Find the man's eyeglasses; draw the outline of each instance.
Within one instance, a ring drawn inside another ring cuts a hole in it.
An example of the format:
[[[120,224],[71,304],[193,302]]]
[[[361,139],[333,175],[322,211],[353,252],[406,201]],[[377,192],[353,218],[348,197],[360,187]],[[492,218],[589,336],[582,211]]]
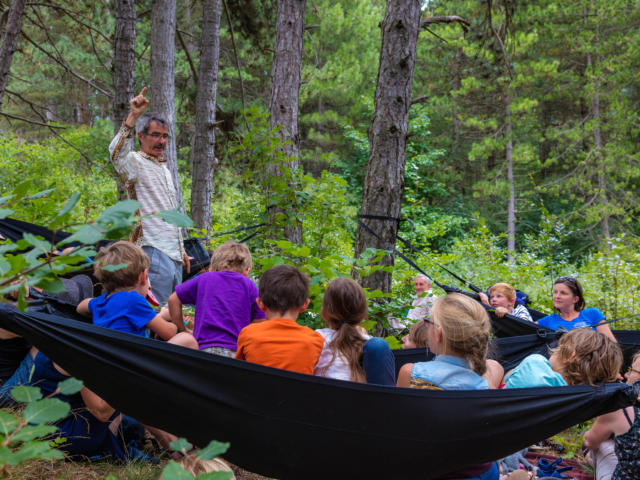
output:
[[[633,372],[637,374],[640,374],[640,371],[635,369],[634,368],[630,366],[627,370],[627,373],[631,373]]]
[[[165,133],[163,134],[156,132],[152,132],[154,133],[146,134],[146,135],[156,140],[161,138],[167,140],[169,139],[169,134]]]

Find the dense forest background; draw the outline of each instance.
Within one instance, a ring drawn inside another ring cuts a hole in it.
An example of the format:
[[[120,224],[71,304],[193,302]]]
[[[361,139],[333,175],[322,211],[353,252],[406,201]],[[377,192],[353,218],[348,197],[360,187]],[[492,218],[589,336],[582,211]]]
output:
[[[610,319],[638,312],[640,273],[638,249],[640,107],[640,2],[636,0],[579,1],[445,0],[424,2],[412,91],[400,235],[425,253],[411,258],[441,282],[461,285],[440,268],[441,264],[482,288],[503,279],[528,292],[540,309],[550,309],[550,289],[555,276],[577,274],[586,288],[588,305],[600,307]],[[27,4],[2,105],[0,149],[0,193],[10,192],[25,181],[32,192],[55,187],[47,200],[20,204],[15,217],[41,224],[74,192],[82,193],[73,220],[86,223],[118,200],[115,172],[109,163],[107,146],[113,134],[113,43],[116,19],[113,1],[55,0]],[[385,3],[380,0],[316,0],[307,2],[299,103],[300,163],[304,174],[288,185],[294,192],[303,236],[300,246],[261,234],[248,241],[259,270],[281,261],[295,261],[313,275],[317,295],[324,279],[351,272],[357,223],[369,153],[368,131],[372,121]],[[276,20],[276,0],[223,0],[221,17],[211,234],[265,221],[269,201],[264,193],[268,165],[276,159],[277,136],[269,124],[269,100]],[[190,211],[196,102],[203,1],[178,1],[176,13],[175,138],[185,210]],[[149,83],[151,17],[157,2],[136,0],[135,92]],[[397,258],[394,270],[394,300],[390,307],[401,309],[408,299],[414,270]],[[453,14],[464,20],[447,23],[428,20]],[[2,22],[6,23],[10,2],[4,0]],[[614,327],[636,327],[633,317]],[[215,237],[213,246],[229,237]]]

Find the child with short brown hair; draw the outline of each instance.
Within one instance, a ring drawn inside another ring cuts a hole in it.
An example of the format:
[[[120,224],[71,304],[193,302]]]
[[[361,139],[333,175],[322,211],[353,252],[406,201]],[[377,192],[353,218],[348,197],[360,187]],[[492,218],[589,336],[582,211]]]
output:
[[[259,295],[256,304],[266,313],[266,321],[251,324],[244,328],[238,337],[238,347],[236,358],[277,368],[309,374],[313,373],[323,347],[324,339],[319,333],[296,323],[297,316],[305,310],[310,302],[308,296],[310,280],[308,276],[290,265],[278,265],[263,273],[259,282]]]
[[[182,311],[182,304],[195,304],[194,335],[199,345],[200,350],[229,357],[235,357],[238,335],[243,328],[250,324],[252,320],[265,318],[257,305],[258,289],[253,281],[248,277],[252,264],[251,253],[246,245],[230,240],[216,248],[211,258],[210,271],[197,276],[178,286],[169,299],[169,311],[172,321],[180,331],[185,329]]]
[[[427,347],[427,328],[428,324],[425,320],[420,320],[411,326],[409,333],[402,338],[403,349],[407,349],[423,347]]]
[[[105,291],[100,297],[84,299],[77,307],[78,313],[91,317],[94,324],[103,327],[143,336],[147,336],[147,328],[164,340],[190,348],[197,348],[195,340],[190,334],[185,333],[177,334],[176,327],[154,311],[145,298],[149,290],[148,270],[150,263],[148,257],[141,248],[128,241],[118,241],[106,247],[101,248],[94,261],[94,274],[101,282]]]

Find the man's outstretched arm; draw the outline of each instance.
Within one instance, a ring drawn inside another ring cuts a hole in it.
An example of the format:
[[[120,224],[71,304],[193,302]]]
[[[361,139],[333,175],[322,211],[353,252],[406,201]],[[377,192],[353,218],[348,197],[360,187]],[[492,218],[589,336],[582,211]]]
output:
[[[144,96],[148,87],[144,87],[138,95],[130,100],[130,111],[125,121],[116,135],[109,145],[110,158],[117,172],[125,183],[131,181],[135,182],[136,178],[136,173],[134,168],[125,161],[129,153],[134,150],[135,142],[134,136],[135,126],[138,119],[144,112],[149,104],[149,100]]]

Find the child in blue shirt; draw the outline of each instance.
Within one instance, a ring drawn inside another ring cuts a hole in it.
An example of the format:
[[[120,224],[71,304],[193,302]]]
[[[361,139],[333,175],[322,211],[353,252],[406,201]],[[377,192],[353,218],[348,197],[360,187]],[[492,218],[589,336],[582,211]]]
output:
[[[587,328],[580,328],[572,330],[561,337],[549,360],[538,354],[528,356],[515,368],[504,377],[505,388],[522,388],[560,386],[586,384],[594,385],[598,383],[616,381],[622,364],[622,352],[618,345],[603,334]]]
[[[158,337],[171,343],[197,349],[197,343],[192,335],[186,332],[177,333],[177,327],[169,319],[153,310],[146,299],[149,289],[148,270],[150,261],[141,248],[128,241],[119,241],[101,249],[95,259],[94,274],[102,284],[105,291],[100,297],[84,299],[77,307],[78,313],[91,317],[95,325],[141,336],[147,336],[147,329],[153,331]]]

